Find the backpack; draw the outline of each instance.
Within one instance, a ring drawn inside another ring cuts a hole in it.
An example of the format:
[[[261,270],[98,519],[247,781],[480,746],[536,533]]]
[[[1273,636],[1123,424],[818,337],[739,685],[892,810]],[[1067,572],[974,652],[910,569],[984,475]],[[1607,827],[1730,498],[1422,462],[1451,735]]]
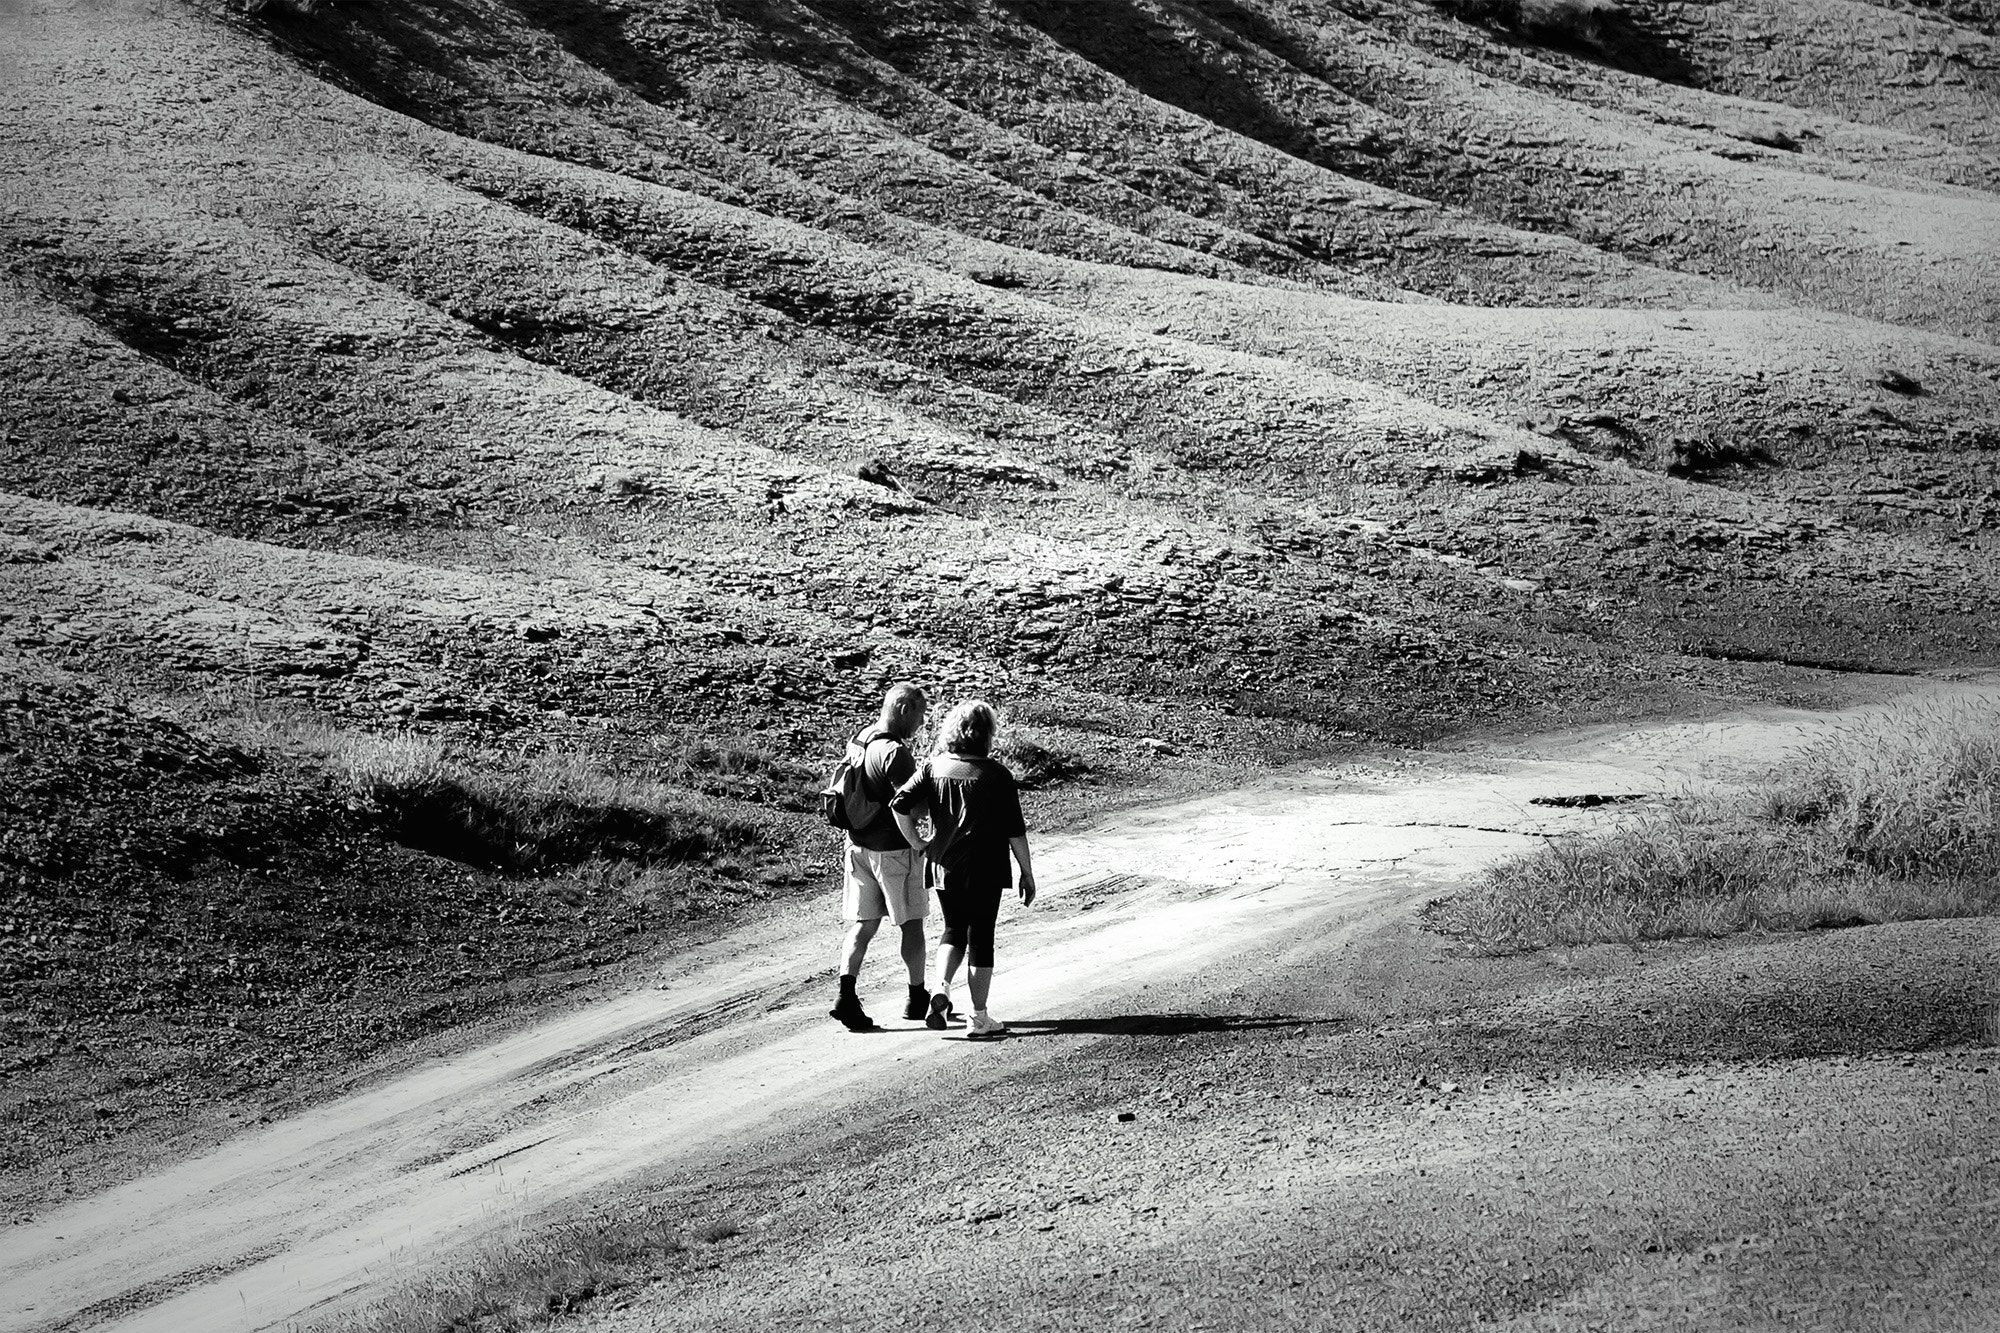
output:
[[[818,794],[818,806],[822,819],[831,827],[852,833],[866,827],[880,815],[884,802],[871,798],[865,789],[865,768],[867,747],[876,740],[885,738],[883,733],[872,731],[863,733],[848,742],[845,753],[834,769],[826,786]]]

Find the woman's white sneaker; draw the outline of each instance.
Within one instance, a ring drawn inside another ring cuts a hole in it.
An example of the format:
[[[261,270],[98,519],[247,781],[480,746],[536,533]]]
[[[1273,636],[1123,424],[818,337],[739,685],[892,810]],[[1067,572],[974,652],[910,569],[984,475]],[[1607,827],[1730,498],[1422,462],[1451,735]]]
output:
[[[1008,1035],[1009,1031],[1005,1024],[996,1020],[984,1011],[976,1011],[967,1028],[966,1039],[974,1041],[998,1040]]]

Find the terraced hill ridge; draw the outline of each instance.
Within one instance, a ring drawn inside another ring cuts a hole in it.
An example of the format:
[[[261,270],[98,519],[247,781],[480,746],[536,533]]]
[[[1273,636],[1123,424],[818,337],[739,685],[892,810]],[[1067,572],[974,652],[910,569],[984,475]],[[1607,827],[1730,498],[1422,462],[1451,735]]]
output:
[[[26,1206],[130,1163],[133,1137],[215,1134],[225,1107],[298,1094],[322,1070],[666,947],[731,905],[826,886],[829,862],[801,811],[814,771],[892,679],[1001,703],[1043,821],[1369,740],[1641,713],[1712,696],[1809,696],[1832,670],[1947,671],[2000,661],[2000,17],[1987,2],[1540,0],[905,0],[11,1],[0,23],[0,764],[8,1195]]]

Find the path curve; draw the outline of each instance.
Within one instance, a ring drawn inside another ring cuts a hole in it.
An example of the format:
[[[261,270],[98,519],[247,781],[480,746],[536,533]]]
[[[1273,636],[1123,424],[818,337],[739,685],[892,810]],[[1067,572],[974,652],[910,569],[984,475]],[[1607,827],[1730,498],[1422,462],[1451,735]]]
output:
[[[203,1155],[64,1207],[0,1236],[0,1333],[104,1328],[169,1332],[270,1329],[361,1301],[446,1251],[633,1176],[701,1162],[906,1079],[915,1062],[979,1060],[981,1049],[909,1026],[871,1038],[847,1038],[825,1018],[822,974],[835,932],[821,905],[787,909],[669,962],[657,985],[591,1005],[238,1136]],[[1533,796],[1661,792],[1735,779],[1823,733],[1846,715],[1765,709],[1717,720],[1636,728],[1604,728],[1273,775],[1238,790],[1122,814],[1084,832],[1037,840],[1044,901],[1003,926],[1006,1013],[1025,1018],[1136,994],[1148,981],[1295,940],[1342,917],[1406,901],[1552,834],[1588,828],[1617,814],[1531,805]],[[876,958],[872,972],[888,982],[891,960]],[[1942,692],[1988,692],[1987,686],[1936,686]]]

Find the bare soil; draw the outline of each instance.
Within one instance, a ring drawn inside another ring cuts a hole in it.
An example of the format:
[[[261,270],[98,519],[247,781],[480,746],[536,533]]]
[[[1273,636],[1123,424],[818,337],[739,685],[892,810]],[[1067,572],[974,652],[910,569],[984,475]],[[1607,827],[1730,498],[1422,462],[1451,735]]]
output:
[[[1044,844],[1045,902],[1010,914],[995,1006],[1019,1031],[995,1049],[894,1018],[894,960],[877,959],[865,990],[888,1030],[857,1037],[826,1020],[825,911],[788,909],[679,957],[652,987],[615,996],[358,1089],[161,1171],[13,1227],[3,1241],[18,1307],[4,1328],[278,1326],[307,1313],[346,1325],[356,1310],[539,1219],[544,1223],[637,1196],[710,1228],[717,1257],[673,1256],[605,1306],[645,1325],[749,1327],[798,1322],[892,1327],[945,1304],[980,1315],[1021,1303],[1030,1320],[1060,1327],[1078,1300],[1117,1297],[1127,1324],[1170,1315],[1340,1327],[1396,1309],[1421,1326],[1458,1326],[1465,1315],[1625,1308],[1710,1248],[1725,1246],[1745,1288],[1688,1298],[1846,1302],[1921,1254],[1936,1283],[1894,1292],[1897,1309],[1929,1309],[1938,1328],[1993,1296],[1991,1236],[1970,1221],[1991,1201],[1996,1076],[1984,1026],[1999,996],[1992,922],[1907,923],[1808,937],[1564,951],[1495,964],[1419,930],[1414,909],[1470,871],[1537,838],[1614,818],[1601,808],[1534,805],[1531,797],[1729,782],[1829,724],[1825,715],[1774,712],[1707,723],[1544,739],[1455,753],[1397,753],[1126,814]],[[1842,1284],[1804,1292],[1784,1257],[1823,1244],[1843,1247]],[[1841,1202],[1843,1152],[1882,1154],[1862,1198]],[[1946,1207],[1921,1237],[1886,1228],[1896,1209]],[[1518,1273],[1445,1261],[1449,1246],[1510,1255]],[[1683,1119],[1707,1146],[1673,1139]],[[1909,1105],[1939,1126],[1901,1123]]]
[[[550,3],[540,0],[5,0],[0,3],[0,1167],[0,1206],[27,1220],[398,1068],[558,1014],[830,890],[829,842],[803,815],[803,788],[894,679],[1001,704],[1040,827],[1066,826],[1382,746],[1808,702],[2000,666],[1999,49],[1987,0],[1577,4],[1400,0]],[[352,736],[419,738],[502,784],[545,760],[667,784],[748,831],[736,849],[586,856],[528,871],[389,820],[279,721]]]

